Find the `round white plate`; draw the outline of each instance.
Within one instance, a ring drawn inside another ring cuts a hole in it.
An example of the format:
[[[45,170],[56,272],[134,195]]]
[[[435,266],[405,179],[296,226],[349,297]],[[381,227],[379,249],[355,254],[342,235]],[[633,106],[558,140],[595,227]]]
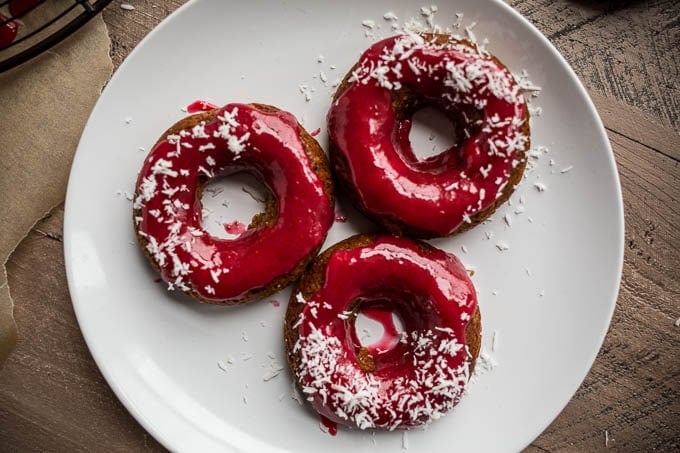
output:
[[[483,318],[487,373],[476,376],[460,406],[425,430],[384,433],[341,430],[335,438],[321,431],[313,411],[291,398],[291,381],[287,368],[265,382],[285,359],[282,341],[282,321],[289,292],[238,308],[204,306],[165,290],[134,242],[129,196],[147,150],[167,127],[186,114],[179,110],[196,98],[222,104],[230,102],[265,102],[295,113],[310,132],[321,127],[320,143],[326,147],[325,119],[334,80],[343,76],[364,49],[379,37],[393,34],[383,14],[392,10],[402,23],[410,17],[424,21],[419,4],[401,0],[325,2],[297,0],[283,2],[206,0],[189,3],[166,20],[137,47],[106,87],[87,124],[73,165],[66,204],[65,253],[70,291],[81,329],[98,366],[116,394],[137,420],[163,444],[175,451],[396,451],[404,444],[415,451],[517,451],[531,442],[556,416],[581,384],[604,338],[616,300],[623,255],[623,220],[621,194],[613,156],[601,123],[586,93],[569,66],[542,35],[501,1],[457,0],[440,4],[433,22],[447,28],[456,22],[456,12],[463,12],[462,25],[476,24],[472,30],[478,40],[489,38],[489,49],[518,74],[526,68],[533,83],[544,88],[532,105],[542,107],[542,114],[532,119],[532,143],[539,158],[508,204],[500,208],[490,222],[453,238],[432,242],[457,254],[474,273]],[[349,222],[334,224],[326,245],[370,226],[351,212]],[[247,221],[244,211],[253,207],[234,202],[224,214]],[[373,30],[361,25],[366,18],[376,22]],[[311,94],[309,102],[301,91]]]

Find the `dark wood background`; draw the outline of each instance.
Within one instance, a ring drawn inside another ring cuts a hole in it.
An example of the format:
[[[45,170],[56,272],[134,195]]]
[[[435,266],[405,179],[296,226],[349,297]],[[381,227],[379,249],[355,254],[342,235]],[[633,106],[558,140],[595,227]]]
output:
[[[606,127],[616,157],[622,185],[626,218],[626,249],[621,290],[610,330],[594,365],[578,392],[561,414],[527,450],[531,452],[554,451],[680,451],[680,327],[674,325],[680,316],[680,201],[680,74],[680,3],[676,1],[514,0],[508,2],[538,27],[568,60],[591,94]],[[113,451],[162,450],[161,446],[137,424],[113,395],[91,358],[75,320],[66,285],[61,238],[64,208],[60,207],[38,224],[18,248],[7,267],[20,337],[17,347],[0,373],[0,451]],[[117,0],[103,12],[112,40],[112,57],[116,68],[143,36],[181,4],[180,0],[127,0],[136,10],[123,10]]]

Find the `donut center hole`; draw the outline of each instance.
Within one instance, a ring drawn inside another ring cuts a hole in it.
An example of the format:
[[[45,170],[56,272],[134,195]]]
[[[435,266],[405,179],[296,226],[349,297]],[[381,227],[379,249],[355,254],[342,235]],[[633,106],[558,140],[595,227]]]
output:
[[[361,347],[366,348],[372,355],[378,355],[394,349],[405,334],[404,324],[399,314],[387,308],[378,306],[367,306],[360,309],[354,323],[355,335]]]
[[[213,236],[224,239],[236,239],[245,232],[258,214],[265,214],[267,207],[267,199],[271,196],[269,190],[254,176],[245,172],[240,172],[232,174],[214,177],[207,181],[203,188],[201,196],[202,212],[202,227]]]
[[[459,141],[457,126],[445,112],[438,108],[431,106],[425,106],[415,111],[411,118],[411,126],[409,134],[409,141],[415,157],[418,161],[423,161],[443,153],[457,146]]]

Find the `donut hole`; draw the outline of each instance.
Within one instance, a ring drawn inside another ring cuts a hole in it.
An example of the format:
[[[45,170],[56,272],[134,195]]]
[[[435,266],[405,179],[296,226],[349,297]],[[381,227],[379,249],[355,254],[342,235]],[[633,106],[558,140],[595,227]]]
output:
[[[267,217],[271,217],[268,208],[271,203],[272,195],[266,186],[255,176],[246,172],[235,173],[217,176],[206,181],[203,187],[200,200],[202,207],[202,227],[213,236],[224,239],[236,239],[249,229],[248,227],[260,226]]]
[[[385,299],[359,299],[354,310],[356,314],[352,325],[353,329],[352,334],[355,348],[359,354],[368,352],[371,356],[376,357],[386,354],[394,350],[402,341],[406,333],[406,324],[403,319],[400,310],[394,308],[390,301]]]
[[[405,333],[404,323],[399,313],[384,306],[373,304],[367,304],[360,307],[354,322],[354,332],[356,340],[361,348],[366,348],[372,355],[378,355],[386,353],[394,349],[399,343]]]
[[[415,157],[418,161],[423,161],[436,156],[458,146],[459,138],[457,135],[457,127],[450,115],[437,107],[428,105],[416,110],[411,117],[411,126],[409,134],[409,141]]]
[[[459,152],[461,146],[465,140],[479,131],[481,127],[482,112],[471,108],[453,111],[441,109],[437,104],[423,103],[410,109],[401,124],[398,132],[401,152],[405,159],[416,166],[424,166],[423,169],[434,170],[459,165],[462,159]]]

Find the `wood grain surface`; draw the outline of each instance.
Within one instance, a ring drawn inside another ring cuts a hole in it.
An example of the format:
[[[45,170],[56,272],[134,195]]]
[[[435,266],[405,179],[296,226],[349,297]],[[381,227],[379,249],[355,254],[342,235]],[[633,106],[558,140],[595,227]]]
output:
[[[680,328],[673,325],[680,315],[680,227],[680,137],[677,131],[680,120],[680,54],[680,8],[677,1],[516,0],[508,2],[544,32],[571,64],[591,94],[606,127],[615,154],[622,185],[626,219],[626,246],[622,285],[610,330],[594,365],[580,389],[561,414],[526,451],[680,451]],[[17,250],[8,265],[9,284],[15,301],[15,314],[20,336],[18,346],[0,374],[0,451],[121,451],[162,450],[161,446],[134,421],[109,389],[90,356],[76,322],[66,286],[61,237],[63,214],[62,206],[38,224]],[[177,0],[132,1],[135,11],[122,10],[116,0],[103,14],[111,33],[113,62],[117,67],[132,48],[165,16],[185,2]]]

